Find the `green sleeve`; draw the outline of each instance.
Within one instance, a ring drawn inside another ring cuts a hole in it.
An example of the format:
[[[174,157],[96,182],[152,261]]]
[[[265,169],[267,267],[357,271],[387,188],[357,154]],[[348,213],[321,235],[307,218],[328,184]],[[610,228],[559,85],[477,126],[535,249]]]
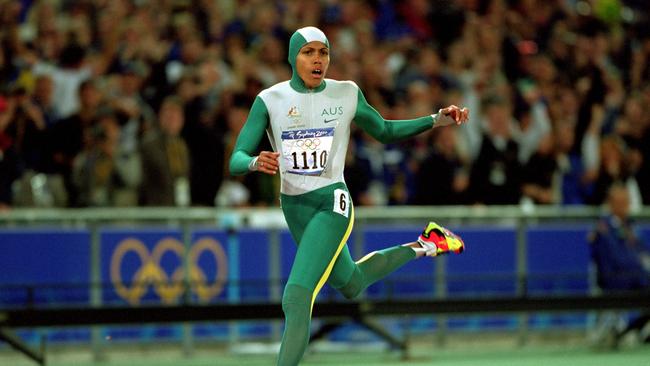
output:
[[[260,142],[264,135],[269,122],[268,110],[262,99],[258,96],[254,101],[246,121],[238,136],[232,155],[230,159],[229,170],[232,175],[243,175],[249,172],[249,165],[254,158],[254,154]]]
[[[385,144],[401,140],[418,134],[432,128],[434,122],[431,116],[426,116],[414,119],[406,120],[385,120],[367,101],[359,88],[358,95],[358,102],[356,112],[354,119],[356,124],[360,126],[363,130],[379,141]]]

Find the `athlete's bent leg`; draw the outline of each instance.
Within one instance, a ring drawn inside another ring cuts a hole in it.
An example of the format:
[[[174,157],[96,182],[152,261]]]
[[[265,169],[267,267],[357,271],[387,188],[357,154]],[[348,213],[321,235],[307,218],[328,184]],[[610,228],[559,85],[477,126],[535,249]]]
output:
[[[337,260],[329,282],[332,286],[336,288],[347,298],[355,297],[370,285],[383,278],[415,258],[425,256],[435,256],[449,252],[460,253],[465,249],[462,239],[445,228],[431,221],[420,236],[417,242],[413,242],[370,253],[355,263],[351,258],[348,250],[343,251]]]
[[[408,245],[401,245],[370,253],[355,263],[351,258],[348,250],[343,251],[337,260],[330,278],[330,284],[337,289],[347,298],[354,298],[366,288],[370,285],[385,277],[396,270],[417,257],[423,255]]]

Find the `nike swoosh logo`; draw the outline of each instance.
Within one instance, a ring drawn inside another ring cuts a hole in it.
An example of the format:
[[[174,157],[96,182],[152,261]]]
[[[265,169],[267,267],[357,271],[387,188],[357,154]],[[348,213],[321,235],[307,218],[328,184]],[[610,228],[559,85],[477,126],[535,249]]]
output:
[[[338,118],[334,118],[336,119],[332,119],[328,120],[326,119],[325,118],[324,123],[328,123],[338,120]]]

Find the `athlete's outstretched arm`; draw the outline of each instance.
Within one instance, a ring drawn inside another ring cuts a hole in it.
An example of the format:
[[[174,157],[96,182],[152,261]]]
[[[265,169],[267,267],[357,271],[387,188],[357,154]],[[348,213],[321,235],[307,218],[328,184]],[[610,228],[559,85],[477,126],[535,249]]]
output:
[[[253,156],[260,142],[264,135],[269,122],[268,110],[262,99],[258,96],[254,101],[247,119],[238,137],[230,160],[229,168],[231,175],[242,175],[252,171],[258,170],[273,174],[263,170],[274,170],[272,165],[272,161],[277,164],[277,153],[269,152],[262,152],[259,157]],[[267,165],[259,167],[258,159],[262,158],[264,154],[264,159],[268,159]]]
[[[354,121],[366,132],[382,143],[389,143],[404,139],[416,135],[433,127],[446,126],[454,123],[459,124],[466,122],[470,111],[465,108],[460,108],[453,105],[442,109],[436,114],[408,120],[385,120],[367,101],[360,88],[358,94],[358,102]]]

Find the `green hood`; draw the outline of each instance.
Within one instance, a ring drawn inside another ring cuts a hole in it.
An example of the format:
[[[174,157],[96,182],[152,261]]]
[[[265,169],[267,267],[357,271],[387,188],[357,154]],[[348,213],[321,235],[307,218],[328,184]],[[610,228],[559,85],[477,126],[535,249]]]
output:
[[[290,39],[288,55],[288,60],[292,68],[292,76],[290,84],[294,89],[300,92],[307,92],[308,90],[298,75],[295,66],[295,62],[300,49],[306,44],[313,41],[318,41],[324,43],[329,48],[330,46],[327,38],[321,30],[315,27],[310,26],[308,27],[301,28],[294,32]],[[321,91],[326,86],[324,81],[313,91]]]

